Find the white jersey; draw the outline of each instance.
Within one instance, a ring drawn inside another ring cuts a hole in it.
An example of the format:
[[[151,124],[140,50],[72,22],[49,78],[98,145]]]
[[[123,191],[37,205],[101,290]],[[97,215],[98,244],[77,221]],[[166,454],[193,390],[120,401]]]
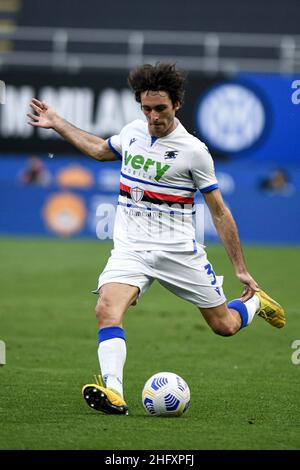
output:
[[[168,135],[160,138],[156,138],[150,135],[147,122],[142,120],[136,120],[124,127],[119,135],[112,136],[108,141],[110,148],[122,161],[120,184],[120,191],[114,229],[114,244],[116,248],[121,249],[139,251],[149,250],[180,251],[197,251],[194,220],[195,211],[194,196],[198,189],[203,193],[217,188],[218,184],[215,176],[213,160],[204,143],[187,132],[180,122],[176,119],[177,127]]]

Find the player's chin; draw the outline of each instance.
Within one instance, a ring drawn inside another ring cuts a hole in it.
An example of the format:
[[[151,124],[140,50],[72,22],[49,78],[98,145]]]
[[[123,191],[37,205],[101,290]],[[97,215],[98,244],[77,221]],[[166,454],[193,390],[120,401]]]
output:
[[[151,125],[152,130],[154,135],[156,135],[158,137],[165,135],[166,130],[164,125],[162,124],[153,124],[155,125]]]

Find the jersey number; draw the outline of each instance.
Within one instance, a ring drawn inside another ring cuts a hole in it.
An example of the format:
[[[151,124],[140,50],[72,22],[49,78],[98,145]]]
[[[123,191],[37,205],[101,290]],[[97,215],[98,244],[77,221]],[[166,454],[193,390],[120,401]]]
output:
[[[209,275],[213,275],[213,281],[211,281],[211,285],[215,285],[216,283],[216,276],[212,268],[211,264],[208,263],[208,264],[203,267],[207,270],[207,274]]]

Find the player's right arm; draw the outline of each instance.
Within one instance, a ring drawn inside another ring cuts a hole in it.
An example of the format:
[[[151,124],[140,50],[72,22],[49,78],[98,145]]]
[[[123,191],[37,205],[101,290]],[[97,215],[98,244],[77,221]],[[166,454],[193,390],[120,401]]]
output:
[[[99,161],[108,161],[119,160],[111,150],[107,141],[74,126],[56,113],[55,109],[49,106],[45,103],[33,98],[30,104],[31,107],[35,113],[28,113],[27,115],[30,120],[28,122],[31,126],[54,130],[59,134],[67,141],[83,153]]]

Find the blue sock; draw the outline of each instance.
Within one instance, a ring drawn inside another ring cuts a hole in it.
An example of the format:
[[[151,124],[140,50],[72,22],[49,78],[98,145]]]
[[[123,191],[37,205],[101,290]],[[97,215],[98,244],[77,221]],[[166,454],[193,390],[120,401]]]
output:
[[[126,340],[125,335],[123,328],[116,326],[111,326],[99,329],[98,334],[98,342],[100,343],[107,340],[115,338],[120,338],[124,340],[125,341]]]
[[[227,306],[229,308],[231,308],[237,311],[239,314],[241,318],[241,328],[243,328],[247,326],[248,322],[248,312],[246,307],[244,303],[239,299],[235,299],[235,300],[230,301]]]

